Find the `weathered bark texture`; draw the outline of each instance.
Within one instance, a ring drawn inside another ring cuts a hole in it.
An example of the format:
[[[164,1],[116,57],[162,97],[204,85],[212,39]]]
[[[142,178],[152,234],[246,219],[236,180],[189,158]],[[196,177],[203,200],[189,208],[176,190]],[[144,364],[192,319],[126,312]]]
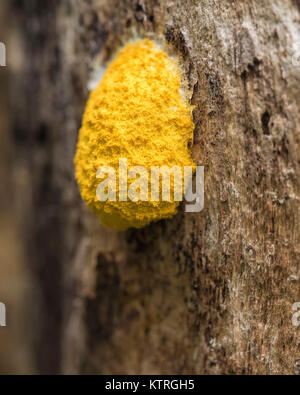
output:
[[[36,368],[42,372],[87,373],[210,373],[258,374],[299,373],[300,347],[299,329],[292,325],[292,305],[300,300],[299,230],[300,162],[300,63],[295,55],[300,51],[300,9],[298,1],[286,0],[219,1],[205,0],[79,0],[55,1],[19,0],[10,2],[14,16],[12,39],[10,99],[14,153],[15,193],[22,225],[28,263],[35,283],[34,328]],[[88,84],[95,59],[109,60],[121,44],[132,38],[146,36],[163,37],[182,58],[192,94],[191,100],[194,105],[195,132],[193,154],[197,163],[205,165],[205,209],[199,214],[185,213],[183,207],[174,219],[153,224],[147,228],[119,233],[102,227],[96,216],[89,212],[81,200],[74,177],[73,157],[82,114],[88,95]]]

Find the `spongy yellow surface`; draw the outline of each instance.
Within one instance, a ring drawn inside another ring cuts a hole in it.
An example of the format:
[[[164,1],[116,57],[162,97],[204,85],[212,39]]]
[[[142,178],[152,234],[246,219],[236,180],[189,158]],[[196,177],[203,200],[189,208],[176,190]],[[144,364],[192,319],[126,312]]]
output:
[[[151,166],[181,166],[194,166],[188,144],[192,139],[194,126],[192,120],[192,109],[180,93],[180,72],[178,64],[153,42],[147,39],[128,44],[122,49],[108,67],[99,85],[91,94],[86,107],[80,132],[75,159],[76,175],[82,197],[89,207],[97,213],[104,226],[122,230],[132,227],[140,228],[160,219],[170,217],[176,214],[179,203],[172,198],[170,202],[156,202],[148,201],[128,202],[114,201],[100,202],[95,193],[100,180],[96,178],[97,169],[101,166],[110,166],[116,169],[118,179],[119,158],[127,158],[128,167],[140,165],[150,170]],[[171,181],[171,198],[175,184]]]

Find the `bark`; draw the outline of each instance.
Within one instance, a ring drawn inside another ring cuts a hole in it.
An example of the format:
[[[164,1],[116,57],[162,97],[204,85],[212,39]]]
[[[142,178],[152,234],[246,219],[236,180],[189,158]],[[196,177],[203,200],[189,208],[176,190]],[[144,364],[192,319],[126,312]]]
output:
[[[10,101],[12,128],[14,188],[28,262],[35,286],[34,329],[36,366],[40,372],[133,374],[174,373],[299,374],[300,347],[299,330],[291,323],[293,303],[300,301],[299,232],[300,64],[297,60],[300,32],[299,2],[290,0],[214,1],[155,0],[15,1],[11,5],[15,21],[11,28]],[[129,39],[146,35],[154,39],[164,37],[176,53],[182,56],[191,91],[195,125],[193,155],[197,163],[205,165],[205,209],[199,214],[184,213],[184,206],[173,220],[161,221],[141,230],[131,230],[120,233],[103,228],[94,214],[90,213],[81,200],[74,177],[73,159],[83,110],[88,96],[88,84],[95,59],[109,60],[118,48]]]

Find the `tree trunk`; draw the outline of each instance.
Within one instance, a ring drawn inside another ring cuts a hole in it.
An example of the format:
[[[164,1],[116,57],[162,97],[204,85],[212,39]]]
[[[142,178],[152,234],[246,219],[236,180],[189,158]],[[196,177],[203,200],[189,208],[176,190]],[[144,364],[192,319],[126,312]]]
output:
[[[300,8],[297,0],[224,1],[200,0],[73,0],[60,1],[14,0],[10,5],[14,18],[8,50],[8,70],[10,77],[11,140],[16,207],[36,296],[30,310],[34,324],[34,357],[37,370],[44,373],[197,374],[233,373],[238,374],[292,374],[300,372],[300,346],[299,329],[292,324],[293,304],[300,301],[299,228],[300,168],[300,46]],[[74,177],[73,159],[83,111],[88,95],[88,85],[96,59],[109,60],[120,46],[130,39],[144,36],[155,39],[162,36],[182,58],[191,89],[195,125],[193,155],[196,162],[205,166],[205,207],[201,213],[185,213],[183,205],[174,219],[159,222],[140,230],[121,232],[104,229],[96,216],[87,209],[81,199]]]

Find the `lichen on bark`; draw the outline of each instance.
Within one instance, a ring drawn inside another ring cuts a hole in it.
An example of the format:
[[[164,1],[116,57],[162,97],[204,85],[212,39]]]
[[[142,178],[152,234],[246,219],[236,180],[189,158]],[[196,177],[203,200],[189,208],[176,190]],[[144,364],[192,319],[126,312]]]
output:
[[[102,0],[80,1],[48,2],[47,3],[18,1],[19,28],[25,47],[21,69],[15,66],[12,93],[14,99],[16,152],[15,166],[22,169],[28,180],[28,190],[23,185],[22,196],[25,202],[19,210],[25,219],[30,211],[32,236],[27,244],[33,273],[40,275],[41,312],[52,299],[51,316],[48,310],[36,330],[39,345],[43,344],[46,334],[52,328],[55,335],[46,347],[53,358],[50,365],[38,351],[44,347],[36,347],[40,370],[51,370],[60,365],[59,371],[71,373],[216,373],[254,374],[297,373],[299,355],[299,331],[291,323],[293,303],[300,301],[299,272],[299,174],[300,116],[299,90],[300,70],[296,55],[299,38],[299,7],[295,1],[277,0],[223,2],[167,0]],[[182,58],[189,85],[195,126],[193,149],[194,161],[205,165],[205,208],[200,214],[185,213],[182,209],[173,219],[159,222],[141,230],[129,230],[121,234],[102,228],[98,220],[88,213],[81,202],[74,178],[73,158],[80,120],[87,97],[91,66],[99,53],[107,61],[120,45],[139,33],[151,38],[161,34]],[[19,142],[23,135],[30,150],[24,150]],[[34,204],[26,198],[33,190]],[[60,317],[56,327],[52,316]],[[24,95],[31,99],[24,105]]]

